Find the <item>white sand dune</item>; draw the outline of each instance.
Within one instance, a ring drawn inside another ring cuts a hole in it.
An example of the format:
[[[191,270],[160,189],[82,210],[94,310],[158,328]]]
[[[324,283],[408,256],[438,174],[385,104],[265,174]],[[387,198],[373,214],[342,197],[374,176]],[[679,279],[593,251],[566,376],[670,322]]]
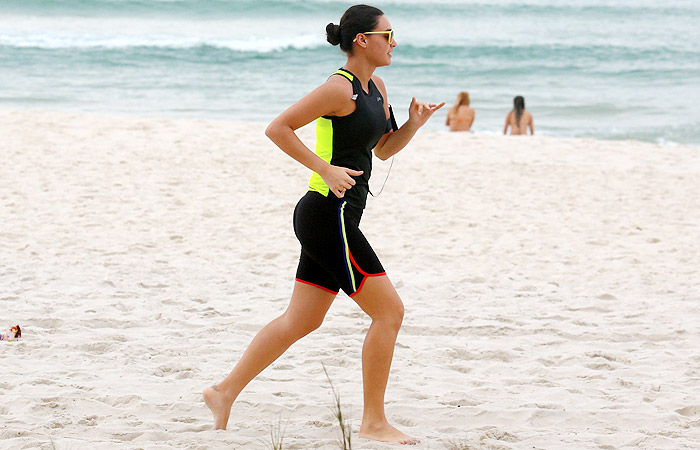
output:
[[[287,422],[285,445],[290,449],[335,449],[338,432],[331,411],[332,396],[321,365],[328,367],[355,430],[361,415],[360,350],[369,320],[348,297],[339,296],[321,329],[298,343],[251,384],[234,406],[228,431],[214,431],[200,391],[227,374],[255,333],[285,308],[292,286],[299,248],[291,226],[292,207],[304,192],[309,172],[273,146],[263,135],[264,124],[30,112],[0,112],[0,328],[22,325],[23,341],[0,343],[0,448],[5,449],[263,449],[273,423]],[[369,202],[362,226],[407,305],[386,399],[389,419],[424,441],[416,448],[443,449],[450,440],[472,449],[700,449],[700,149],[638,143],[538,137],[523,138],[422,131],[396,159],[383,194]],[[372,187],[379,189],[390,164],[376,160]],[[360,440],[354,435],[354,449],[383,449],[397,446]],[[306,143],[313,144],[313,129],[300,131]]]

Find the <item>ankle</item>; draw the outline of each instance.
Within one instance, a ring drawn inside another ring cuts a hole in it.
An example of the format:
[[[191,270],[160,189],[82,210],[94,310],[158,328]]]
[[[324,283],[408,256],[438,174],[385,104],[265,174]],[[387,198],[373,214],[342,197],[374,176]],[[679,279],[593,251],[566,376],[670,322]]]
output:
[[[232,404],[238,396],[238,392],[234,389],[219,384],[211,387],[221,396],[221,398],[225,401]]]
[[[388,426],[389,426],[388,420],[383,416],[374,416],[370,417],[368,416],[364,416],[361,423],[360,427],[360,431],[367,432],[372,432],[381,430]]]

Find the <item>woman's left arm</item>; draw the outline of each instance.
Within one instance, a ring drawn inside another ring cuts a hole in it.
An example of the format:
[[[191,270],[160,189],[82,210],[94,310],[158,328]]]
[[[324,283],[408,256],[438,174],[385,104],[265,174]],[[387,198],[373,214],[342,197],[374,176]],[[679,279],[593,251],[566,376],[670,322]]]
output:
[[[429,104],[416,100],[414,96],[409,107],[409,119],[397,130],[386,133],[379,141],[374,150],[375,155],[382,160],[385,160],[397,153],[405,147],[415,134],[419,128],[423,126],[432,115],[436,111],[445,105],[445,101],[440,104]],[[375,83],[380,90],[385,100],[385,107],[387,118],[389,118],[388,104],[385,86],[379,77],[373,77]]]

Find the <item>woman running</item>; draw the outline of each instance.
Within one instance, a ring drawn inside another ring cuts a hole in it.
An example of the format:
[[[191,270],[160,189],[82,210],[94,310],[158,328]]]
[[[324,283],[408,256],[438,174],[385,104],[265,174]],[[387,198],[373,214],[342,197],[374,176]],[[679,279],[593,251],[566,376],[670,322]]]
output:
[[[402,150],[421,126],[443,105],[427,104],[412,99],[409,109],[409,120],[398,129],[389,108],[384,82],[373,73],[377,67],[390,65],[392,52],[397,45],[389,19],[378,8],[358,4],[347,10],[337,25],[330,23],[326,28],[328,42],[341,48],[348,55],[345,65],[329,77],[327,81],[285,111],[268,126],[265,134],[287,154],[313,171],[307,194],[299,201],[294,212],[294,229],[302,248],[293,291],[287,310],[263,328],[254,338],[240,360],[224,380],[203,392],[204,400],[212,412],[216,429],[226,429],[232,404],[247,384],[288,349],[296,341],[319,327],[340,288],[349,295],[370,317],[372,321],[363,345],[362,362],[364,401],[359,438],[414,445],[418,440],[405,434],[389,424],[384,412],[384,397],[396,339],[403,319],[403,304],[372,248],[358,228],[369,188],[372,152],[383,161]],[[316,153],[307,148],[294,131],[316,119]]]

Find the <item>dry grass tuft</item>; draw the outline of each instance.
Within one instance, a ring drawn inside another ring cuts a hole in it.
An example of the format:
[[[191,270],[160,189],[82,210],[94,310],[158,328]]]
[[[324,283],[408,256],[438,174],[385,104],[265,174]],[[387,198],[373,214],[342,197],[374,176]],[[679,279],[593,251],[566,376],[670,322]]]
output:
[[[324,364],[322,362],[323,369],[332,390],[334,397],[333,412],[338,421],[340,430],[339,447],[344,450],[352,450],[351,440],[352,432],[351,426],[347,420],[343,417],[339,393],[335,388],[326,369]]]
[[[283,450],[283,444],[284,436],[288,422],[288,420],[285,424],[283,429],[282,425],[281,418],[279,418],[277,424],[272,424],[270,432],[270,442],[265,442],[266,447],[270,450]]]

